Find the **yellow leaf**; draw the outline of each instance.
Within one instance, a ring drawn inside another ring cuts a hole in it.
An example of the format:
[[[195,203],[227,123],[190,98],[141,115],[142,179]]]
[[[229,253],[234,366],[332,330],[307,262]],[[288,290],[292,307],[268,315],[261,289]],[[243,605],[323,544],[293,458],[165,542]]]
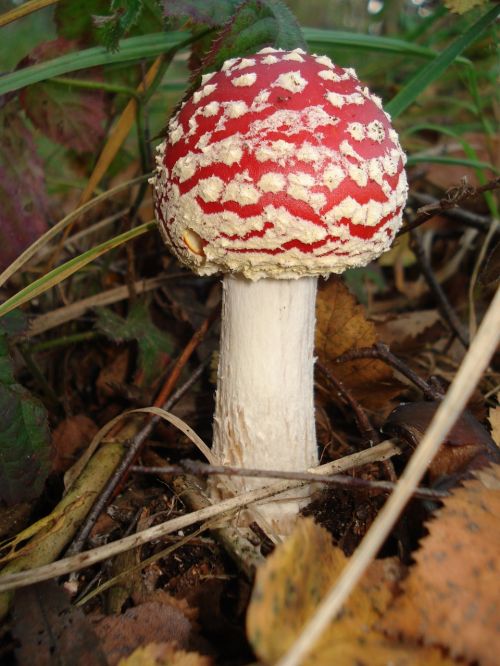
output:
[[[310,519],[300,519],[289,539],[278,547],[258,571],[247,617],[248,637],[258,657],[266,664],[273,664],[290,648],[306,622],[312,615],[326,592],[337,578],[345,565],[346,559],[341,550],[332,545],[330,535]],[[402,644],[387,638],[374,627],[381,618],[393,596],[393,583],[398,565],[392,560],[379,560],[374,562],[336,620],[332,622],[312,653],[302,662],[302,666],[349,666],[368,663],[372,666],[386,666],[391,663],[401,666],[451,666],[454,662],[443,657],[439,650],[423,648],[412,644]]]
[[[500,465],[493,465],[477,473],[478,478],[467,481],[444,501],[444,506],[429,524],[429,535],[423,541],[415,556],[416,563],[404,583],[402,596],[398,598],[383,622],[386,628],[413,640],[423,639],[426,644],[438,644],[447,647],[452,655],[461,656],[482,666],[497,666],[500,646],[498,628],[500,609],[498,586],[500,567],[500,531],[497,526],[500,512]]]
[[[488,0],[445,0],[444,5],[451,11],[459,14],[463,14],[475,7],[486,4]]]
[[[492,438],[498,447],[500,447],[500,406],[496,406],[495,408],[490,408],[488,417],[491,427],[491,434]]]
[[[402,385],[393,378],[392,370],[385,364],[375,359],[362,359],[339,364],[334,363],[335,358],[352,349],[371,346],[378,340],[374,324],[366,318],[363,307],[357,303],[355,298],[339,278],[332,278],[324,287],[319,290],[316,311],[317,320],[316,331],[316,350],[320,363],[327,367],[351,392],[355,398],[368,408],[377,409],[387,407],[391,398],[400,393]]]
[[[209,657],[200,655],[200,654],[177,649],[173,643],[151,643],[146,646],[138,648],[126,658],[120,660],[117,666],[211,666],[213,662]]]

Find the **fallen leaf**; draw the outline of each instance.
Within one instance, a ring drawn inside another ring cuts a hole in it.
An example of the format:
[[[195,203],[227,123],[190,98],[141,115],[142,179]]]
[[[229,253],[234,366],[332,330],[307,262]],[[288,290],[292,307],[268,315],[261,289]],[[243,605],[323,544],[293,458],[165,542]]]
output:
[[[214,663],[211,658],[192,652],[187,652],[183,650],[178,650],[173,643],[152,643],[144,647],[136,649],[129,657],[120,660],[118,666],[210,666]]]
[[[83,449],[87,447],[98,430],[98,428],[92,419],[83,414],[78,414],[67,418],[59,424],[52,434],[52,470],[57,473],[64,472],[74,463]]]
[[[487,0],[445,0],[444,5],[451,11],[460,14],[464,14],[472,9],[481,5],[486,4]]]
[[[396,601],[384,619],[383,626],[391,633],[397,633],[413,640],[422,640],[427,644],[446,646],[452,656],[462,657],[481,666],[497,666],[500,647],[499,629],[500,605],[498,586],[500,567],[500,531],[497,526],[500,513],[500,466],[493,465],[478,473],[479,477],[467,481],[444,501],[444,506],[428,525],[429,535],[424,538],[414,557],[416,563],[403,585],[403,594]]]
[[[176,641],[181,648],[188,648],[192,626],[190,622],[176,607],[157,602],[147,602],[129,609],[121,615],[107,616],[99,619],[94,626],[94,630],[101,639],[110,666],[114,666],[123,658],[129,655],[139,647],[147,645],[155,641],[164,642]]]
[[[51,666],[56,663],[65,666],[107,666],[107,661],[89,621],[82,611],[72,606],[68,597],[54,581],[48,581],[16,591],[14,603],[12,632],[18,644],[16,654],[18,666]]]
[[[492,438],[497,446],[500,447],[500,406],[497,405],[495,408],[490,408],[488,418],[491,428],[491,434]]]
[[[20,95],[20,101],[26,114],[36,127],[52,140],[78,152],[93,152],[98,148],[104,136],[104,128],[107,115],[105,93],[99,89],[85,89],[48,80],[23,88]],[[61,38],[51,41],[42,43],[35,47],[22,63],[23,66],[36,64],[77,50],[77,43]],[[94,68],[91,72],[91,80],[99,79],[99,75]],[[73,78],[86,78],[87,74],[76,73]]]
[[[335,277],[330,279],[326,285],[319,290],[316,309],[317,322],[316,329],[316,350],[320,363],[328,368],[351,392],[355,398],[367,408],[376,409],[387,408],[390,400],[401,392],[402,386],[393,376],[392,370],[384,363],[375,359],[363,359],[337,364],[333,362],[338,356],[352,349],[372,346],[377,340],[375,325],[366,318],[363,307],[357,303],[355,299],[340,279]]]
[[[437,481],[442,485],[446,478],[452,481],[453,486],[459,478],[470,475],[471,471],[487,465],[492,462],[500,462],[500,452],[488,432],[470,412],[464,411],[443,440],[439,449],[428,467],[428,478],[434,485]],[[428,428],[440,404],[436,401],[432,402],[417,402],[402,404],[395,408],[382,427],[382,431],[389,436],[395,436],[406,442],[412,450],[417,447]]]
[[[5,268],[48,228],[49,208],[44,173],[44,166],[38,154],[32,133],[24,123],[16,100],[6,104],[0,113],[0,271]]]
[[[342,571],[347,561],[341,550],[333,546],[329,534],[310,519],[300,519],[290,537],[278,547],[258,571],[247,617],[248,637],[258,657],[266,664],[275,663],[292,645],[326,593]],[[302,666],[352,666],[356,664],[368,664],[372,666],[385,666],[392,663],[401,666],[448,666],[454,662],[442,656],[440,650],[423,648],[410,644],[402,644],[387,638],[374,627],[381,618],[393,596],[393,591],[400,572],[397,560],[378,560],[372,564],[335,621],[330,624],[309,656],[301,662]]]
[[[49,443],[50,439],[46,409],[40,401],[31,395],[29,391],[15,381],[13,363],[11,359],[5,334],[0,334],[0,412],[2,416],[2,426],[0,430],[0,499],[10,505],[39,497],[49,472]]]
[[[96,310],[97,314],[96,328],[110,339],[116,342],[121,342],[131,340],[136,340],[139,348],[139,364],[144,373],[144,381],[147,386],[155,380],[166,365],[165,361],[172,353],[174,346],[172,336],[159,329],[153,322],[151,318],[148,304],[140,300],[133,304],[126,318],[121,317],[108,308],[100,308]]]
[[[376,329],[379,339],[393,349],[402,346],[408,341],[416,339],[433,326],[441,321],[440,313],[435,309],[385,315],[376,322]]]

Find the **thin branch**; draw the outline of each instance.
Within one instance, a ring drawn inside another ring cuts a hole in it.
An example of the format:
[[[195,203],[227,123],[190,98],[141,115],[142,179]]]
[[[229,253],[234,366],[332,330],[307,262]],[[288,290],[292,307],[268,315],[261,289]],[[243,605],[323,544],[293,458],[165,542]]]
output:
[[[371,424],[366,413],[360,403],[356,401],[351,393],[340,380],[330,373],[326,367],[317,362],[316,367],[321,373],[330,385],[339,393],[352,409],[359,430],[367,446],[371,446],[379,442],[380,438],[377,432]]]
[[[411,246],[414,251],[423,274],[431,290],[434,294],[438,302],[438,307],[451,330],[458,338],[465,348],[467,349],[469,345],[469,337],[468,333],[452,307],[447,297],[437,279],[434,273],[427,257],[419,234],[412,230],[411,235]]]
[[[277,666],[299,666],[314,647],[326,628],[338,614],[351,593],[382,546],[415,488],[439,449],[441,443],[457,420],[486,368],[500,340],[500,288],[499,288],[465,357],[456,376],[443,400],[440,404],[424,436],[405,469],[394,491],[385,504],[338,578],[325,596],[312,617],[305,625],[298,638],[284,656],[277,662]]]
[[[138,454],[143,444],[159,421],[159,417],[152,417],[130,441],[126,454],[114,472],[105,488],[93,506],[79,532],[68,550],[68,554],[74,554],[81,551],[97,519],[113,495],[116,489],[126,474],[130,466]],[[169,398],[182,369],[197,346],[201,341],[215,319],[215,311],[206,319],[195,333],[177,361],[162,390],[155,401],[155,406],[161,406],[168,411],[172,405],[174,397]],[[177,393],[177,400],[186,392],[201,374],[206,363],[201,365],[193,375]]]
[[[413,230],[422,225],[436,215],[444,211],[456,208],[463,202],[474,198],[486,192],[500,188],[500,176],[479,187],[472,187],[466,184],[461,184],[460,186],[451,188],[446,192],[444,197],[435,203],[425,205],[418,209],[416,217],[408,224],[403,227],[397,234],[398,236]]]
[[[339,356],[335,360],[336,363],[341,363],[359,359],[371,358],[380,360],[385,362],[410,380],[416,386],[421,390],[427,400],[441,400],[443,396],[436,388],[417,375],[404,361],[393,354],[390,350],[388,346],[382,343],[377,343],[371,347],[353,349]]]
[[[281,481],[265,487],[243,493],[238,496],[227,499],[205,508],[173,519],[113,542],[43,566],[11,574],[0,576],[0,592],[4,592],[68,574],[88,567],[123,552],[161,538],[167,535],[195,524],[236,510],[302,486],[304,481]],[[319,474],[326,474],[345,471],[366,464],[383,461],[401,453],[400,448],[390,439],[368,449],[315,468]]]
[[[175,464],[160,466],[132,466],[129,471],[148,475],[171,474],[183,474],[187,473],[198,476],[207,476],[218,475],[306,481],[340,486],[355,490],[373,490],[385,493],[391,493],[396,484],[388,481],[367,480],[340,474],[333,475],[319,474],[311,472],[300,472],[247,468],[240,468],[220,465],[214,465],[192,460],[185,460]],[[413,497],[420,499],[441,500],[449,496],[449,492],[420,487],[415,489]]]

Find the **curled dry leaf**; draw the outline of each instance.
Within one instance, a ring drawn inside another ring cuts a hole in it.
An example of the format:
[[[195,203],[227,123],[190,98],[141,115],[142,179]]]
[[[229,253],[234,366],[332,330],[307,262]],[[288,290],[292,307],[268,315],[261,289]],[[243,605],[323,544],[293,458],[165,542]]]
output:
[[[309,519],[298,521],[294,531],[286,542],[278,547],[258,571],[247,617],[248,637],[258,657],[266,664],[273,664],[290,648],[326,593],[339,575],[347,561],[341,550],[333,546],[329,533]],[[450,666],[456,662],[444,657],[438,649],[420,647],[411,643],[404,644],[387,638],[375,628],[392,599],[395,584],[400,575],[399,564],[394,560],[379,560],[373,563],[343,609],[339,617],[329,625],[313,652],[302,662],[302,666],[352,666],[356,664],[368,664],[372,666],[385,666],[392,663],[402,666]]]
[[[470,412],[464,411],[443,442],[438,452],[431,462],[428,469],[428,478],[432,483],[443,482],[446,477],[454,482],[475,470],[492,462],[500,462],[500,451],[493,441],[488,432]],[[440,402],[423,402],[419,401],[400,405],[390,414],[382,429],[387,435],[399,437],[408,443],[411,449],[416,448],[427,430],[433,417],[439,406]]]
[[[500,605],[498,586],[500,567],[500,531],[497,526],[500,512],[500,465],[493,465],[477,473],[478,477],[467,481],[448,498],[434,520],[428,524],[429,532],[415,556],[416,562],[403,586],[403,594],[395,603],[382,623],[390,633],[397,633],[412,640],[422,640],[427,644],[446,646],[451,654],[485,666],[497,666],[500,647],[499,631]]]
[[[496,445],[496,446],[500,448],[500,406],[496,406],[495,408],[490,408],[488,418],[491,428],[491,434],[492,438]]]
[[[191,622],[175,607],[155,601],[145,603],[129,609],[121,615],[107,616],[96,621],[94,630],[101,640],[105,651],[109,666],[114,666],[125,656],[129,656],[133,651],[154,641],[166,642],[175,641],[182,647],[188,647],[192,628]]]
[[[210,666],[214,663],[209,657],[200,655],[200,654],[177,649],[174,643],[152,643],[146,646],[137,649],[128,657],[120,660],[118,666]]]
[[[86,446],[88,446],[98,429],[94,421],[84,414],[77,414],[67,418],[59,424],[52,434],[52,470],[57,473],[64,472],[75,462],[77,457]]]
[[[394,379],[392,371],[387,365],[375,359],[363,359],[337,364],[333,363],[335,359],[351,349],[370,346],[378,341],[374,324],[367,320],[362,306],[357,303],[354,297],[339,278],[331,278],[325,286],[318,291],[316,313],[317,318],[316,333],[316,350],[320,363],[327,367],[366,408],[377,409],[386,407],[389,401],[401,392],[402,385]]]

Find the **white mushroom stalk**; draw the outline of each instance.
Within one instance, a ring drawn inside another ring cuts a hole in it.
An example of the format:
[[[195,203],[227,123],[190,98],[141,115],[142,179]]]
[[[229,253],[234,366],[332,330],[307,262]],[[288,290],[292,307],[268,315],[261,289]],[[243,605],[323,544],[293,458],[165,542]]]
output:
[[[229,275],[224,277],[221,337],[214,429],[213,451],[222,464],[251,468],[278,469],[295,471],[308,469],[318,463],[315,427],[313,384],[316,277],[306,277],[295,280],[265,279],[253,282],[244,278]],[[295,519],[301,502],[289,499],[267,504],[259,510],[266,520],[281,529],[285,529],[286,516]],[[238,479],[240,490],[248,490],[262,486],[262,479]]]
[[[221,462],[251,467],[302,471],[317,461],[314,424],[313,389],[314,298],[317,277],[342,272],[351,266],[364,266],[389,248],[400,225],[407,192],[404,154],[381,102],[358,79],[354,70],[335,66],[328,57],[310,55],[299,49],[289,51],[267,48],[254,55],[226,61],[219,72],[205,75],[199,88],[170,121],[167,139],[158,147],[155,187],[155,210],[164,240],[179,260],[200,275],[225,273],[221,347],[214,432],[214,450]],[[302,501],[287,501],[261,509],[272,522],[287,529]],[[265,480],[237,479],[232,483],[242,490],[265,484]],[[222,492],[222,484],[213,483],[212,493]]]

